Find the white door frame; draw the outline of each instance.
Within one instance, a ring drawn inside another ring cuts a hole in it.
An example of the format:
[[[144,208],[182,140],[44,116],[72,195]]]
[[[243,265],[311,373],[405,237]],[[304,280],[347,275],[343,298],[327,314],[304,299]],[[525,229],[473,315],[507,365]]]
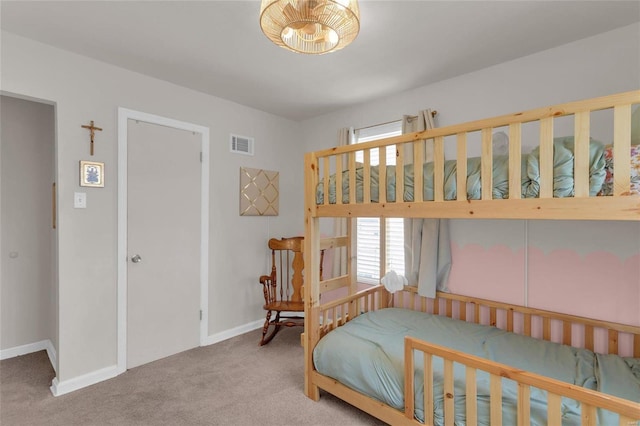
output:
[[[127,276],[128,253],[127,240],[127,192],[128,178],[127,174],[128,124],[129,119],[140,121],[193,132],[201,134],[201,149],[202,153],[201,172],[201,229],[200,252],[200,307],[202,314],[200,325],[200,346],[206,345],[208,334],[208,282],[209,220],[209,173],[210,169],[209,152],[209,128],[168,118],[119,107],[118,112],[118,246],[117,313],[117,366],[118,374],[125,372],[127,368],[127,292],[128,287]]]

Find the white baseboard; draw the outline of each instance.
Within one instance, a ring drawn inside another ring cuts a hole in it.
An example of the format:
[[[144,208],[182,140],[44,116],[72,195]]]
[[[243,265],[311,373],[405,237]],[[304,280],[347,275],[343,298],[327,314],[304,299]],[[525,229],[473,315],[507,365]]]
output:
[[[111,366],[85,374],[63,382],[59,382],[57,377],[53,379],[50,389],[54,396],[58,396],[98,383],[113,378],[120,374],[120,373],[116,365]]]
[[[47,340],[47,344],[46,348],[45,348],[51,364],[53,368],[57,375],[57,354],[56,349],[55,349],[51,340]]]
[[[47,349],[47,345],[51,344],[50,340],[43,340],[38,342],[27,344],[11,348],[2,350],[0,350],[0,360],[7,359],[40,351]]]
[[[57,372],[57,358],[56,351],[51,340],[48,339],[37,342],[23,345],[3,350],[0,350],[0,360],[2,360],[24,355],[44,350],[46,351],[53,369]]]
[[[258,320],[253,322],[249,323],[227,330],[208,336],[203,346],[206,346],[217,343],[242,334],[261,328],[264,324],[264,320]]]

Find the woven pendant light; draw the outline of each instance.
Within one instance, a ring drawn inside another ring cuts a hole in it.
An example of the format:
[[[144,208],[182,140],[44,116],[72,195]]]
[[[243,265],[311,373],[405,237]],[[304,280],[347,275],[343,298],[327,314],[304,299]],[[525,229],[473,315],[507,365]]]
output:
[[[357,0],[261,0],[260,25],[265,35],[277,45],[295,52],[309,54],[322,54],[332,52],[343,48],[353,41],[359,33],[359,9]]]

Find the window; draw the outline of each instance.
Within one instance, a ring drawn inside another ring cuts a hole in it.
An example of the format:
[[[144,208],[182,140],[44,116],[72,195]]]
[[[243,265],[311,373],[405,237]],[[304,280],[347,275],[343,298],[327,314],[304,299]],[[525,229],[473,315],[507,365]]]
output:
[[[381,230],[379,218],[357,218],[357,274],[359,282],[378,284],[380,277],[380,234]],[[404,222],[402,218],[386,218],[386,235],[385,239],[386,249],[386,270],[394,270],[400,274],[404,274]],[[394,136],[401,135],[401,121],[397,121],[355,131],[355,143],[361,143]],[[395,165],[396,155],[396,146],[387,146],[386,155],[386,165]],[[375,149],[370,151],[371,165],[379,165],[379,151]],[[363,162],[363,152],[356,152],[356,162]]]

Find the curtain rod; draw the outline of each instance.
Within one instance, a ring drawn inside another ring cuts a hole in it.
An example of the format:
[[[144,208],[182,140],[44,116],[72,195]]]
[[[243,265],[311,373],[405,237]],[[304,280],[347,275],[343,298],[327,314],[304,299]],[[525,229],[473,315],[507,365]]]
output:
[[[355,128],[354,131],[357,131],[375,127],[394,123],[402,121],[402,119],[396,119],[398,120],[394,120],[386,122],[376,124],[362,127],[360,128]],[[438,112],[435,110],[431,112],[432,117],[436,116]],[[418,117],[417,115],[416,115],[407,116],[411,119],[414,119]]]

